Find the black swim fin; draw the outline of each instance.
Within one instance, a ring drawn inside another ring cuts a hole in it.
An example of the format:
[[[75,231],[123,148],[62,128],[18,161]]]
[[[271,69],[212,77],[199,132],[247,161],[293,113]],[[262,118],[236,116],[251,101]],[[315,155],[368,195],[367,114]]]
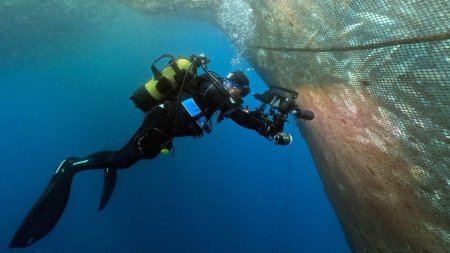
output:
[[[111,197],[115,188],[117,179],[117,169],[106,168],[105,170],[104,168],[104,182],[102,194],[98,212],[105,208]]]
[[[45,236],[54,228],[61,216],[65,208],[68,201],[72,182],[75,172],[67,170],[68,166],[72,166],[72,159],[65,159],[60,165],[55,172],[45,190],[33,207],[26,216],[18,230],[9,245],[10,248],[23,248],[29,246]]]

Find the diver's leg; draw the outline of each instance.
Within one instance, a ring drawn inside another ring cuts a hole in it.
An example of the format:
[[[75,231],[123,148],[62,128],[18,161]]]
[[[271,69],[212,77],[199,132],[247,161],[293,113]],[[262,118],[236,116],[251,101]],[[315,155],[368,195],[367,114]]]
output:
[[[91,154],[85,157],[74,159],[70,165],[67,169],[76,172],[93,169],[102,169],[107,168],[122,169],[129,168],[139,160],[143,158],[140,153],[136,150],[134,143],[130,141],[127,145],[124,146],[121,150],[117,151],[102,151]]]
[[[95,153],[84,158],[68,158],[62,162],[53,175],[44,192],[27,215],[10,243],[9,247],[16,248],[27,247],[40,239],[49,233],[55,226],[62,214],[68,201],[72,179],[77,172],[92,169],[103,169],[107,168],[116,169],[122,169],[130,167],[140,159],[150,159],[156,157],[159,153],[164,142],[170,141],[169,137],[160,128],[156,128],[156,122],[163,123],[164,116],[162,110],[155,110],[155,119],[152,118],[152,114],[148,114],[142,126],[126,145],[120,151],[104,151]],[[111,194],[114,187],[107,189],[107,194]],[[154,128],[151,124],[155,124]]]
[[[75,174],[81,171],[91,169],[101,169],[110,167],[114,170],[129,167],[143,157],[138,153],[130,151],[131,147],[127,144],[124,148],[119,151],[104,151],[92,154],[84,158],[68,158],[62,162],[53,175],[44,192],[27,215],[10,243],[9,247],[14,248],[20,248],[27,247],[48,234],[54,227],[60,218],[67,204],[69,197],[72,181]],[[115,170],[114,174],[105,174],[105,181],[105,185],[100,206],[100,210],[106,205],[114,189],[115,183]],[[161,145],[156,137],[151,143],[157,146]]]
[[[147,113],[141,126],[123,148],[118,151],[101,151],[76,160],[71,165],[72,168],[67,168],[77,172],[92,169],[102,169],[106,168],[121,169],[129,168],[131,166],[141,159],[152,159],[159,155],[161,149],[166,143],[170,143],[172,136],[171,132],[173,129],[171,120],[163,109],[158,106]]]
[[[117,169],[106,168],[105,170],[104,168],[104,180],[101,198],[100,201],[98,211],[100,211],[104,209],[108,203],[114,191],[116,185],[117,179]]]
[[[142,159],[153,159],[159,154],[164,144],[169,141],[169,140],[163,132],[155,128],[153,128],[144,132],[138,132],[120,151],[102,151],[89,155],[85,157],[72,160],[70,164],[67,164],[65,169],[75,172],[92,169],[102,169],[106,168],[117,169],[122,169],[129,168],[139,160]]]
[[[115,188],[117,177],[117,168],[126,168],[132,165],[136,160],[131,158],[135,157],[150,159],[156,157],[160,152],[161,148],[163,145],[164,137],[156,130],[154,129],[141,135],[136,135],[137,138],[133,138],[133,145],[128,145],[119,152],[111,152],[105,151],[96,153],[87,157],[86,160],[90,161],[91,166],[96,167],[107,167],[104,171],[104,181],[102,193],[98,211],[100,211],[105,208],[111,197]],[[132,155],[125,155],[128,149],[139,150],[139,152],[134,151]]]
[[[26,216],[9,245],[10,248],[21,248],[29,246],[49,233],[53,229],[63,212],[68,201],[71,184],[75,172],[65,171],[64,168],[74,160],[67,159],[62,162],[53,175],[44,192]]]
[[[115,165],[119,164],[122,168],[129,167],[139,159],[137,158],[126,156],[122,151],[116,152],[100,152],[90,156],[88,159],[68,158],[59,165],[43,193],[33,207],[29,212],[23,221],[12,240],[9,247],[14,248],[21,248],[29,246],[49,233],[57,223],[61,216],[68,202],[72,182],[76,173],[86,169],[104,168],[100,166],[105,166],[113,164]],[[102,196],[103,208],[109,199],[114,189],[115,183],[115,170],[114,174],[108,175],[108,185]],[[122,158],[125,162],[118,162]]]

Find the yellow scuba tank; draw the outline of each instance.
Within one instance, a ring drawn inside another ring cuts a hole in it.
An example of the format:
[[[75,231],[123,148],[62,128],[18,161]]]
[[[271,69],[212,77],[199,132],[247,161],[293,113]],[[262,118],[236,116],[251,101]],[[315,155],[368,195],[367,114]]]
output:
[[[170,55],[162,55],[153,62],[151,68],[154,76],[147,82],[136,90],[130,98],[138,108],[144,112],[148,111],[165,100],[171,99],[171,96],[175,97],[180,87],[183,83],[191,80],[196,75],[197,68],[192,57],[190,59],[179,57],[177,58]],[[155,64],[163,58],[168,58],[170,59],[167,66],[161,71],[158,70]]]

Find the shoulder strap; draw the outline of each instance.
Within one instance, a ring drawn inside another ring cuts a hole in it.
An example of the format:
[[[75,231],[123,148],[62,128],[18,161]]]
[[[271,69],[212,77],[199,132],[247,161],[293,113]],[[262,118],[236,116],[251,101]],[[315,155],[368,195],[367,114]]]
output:
[[[161,73],[161,71],[156,67],[156,63],[162,59],[164,58],[168,58],[171,59],[170,62],[170,64],[174,70],[179,72],[179,69],[177,65],[176,68],[176,69],[172,66],[177,64],[172,64],[176,62],[176,58],[173,56],[168,54],[164,54],[160,56],[160,57],[153,61],[152,66],[151,64],[151,69],[156,80],[160,80],[162,76]]]

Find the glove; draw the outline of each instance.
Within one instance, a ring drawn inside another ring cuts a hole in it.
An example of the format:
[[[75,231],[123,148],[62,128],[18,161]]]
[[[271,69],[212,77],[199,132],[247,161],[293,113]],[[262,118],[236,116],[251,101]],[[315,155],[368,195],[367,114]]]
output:
[[[270,130],[270,120],[265,117],[261,112],[257,111],[250,111],[249,113],[258,123],[259,121],[259,126],[256,130],[259,134],[267,138],[268,137],[271,135],[268,135],[268,130]]]
[[[261,128],[257,130],[259,134],[267,138],[271,137],[277,133],[276,128],[275,130],[273,122],[269,121],[270,120],[266,120],[262,122]]]

